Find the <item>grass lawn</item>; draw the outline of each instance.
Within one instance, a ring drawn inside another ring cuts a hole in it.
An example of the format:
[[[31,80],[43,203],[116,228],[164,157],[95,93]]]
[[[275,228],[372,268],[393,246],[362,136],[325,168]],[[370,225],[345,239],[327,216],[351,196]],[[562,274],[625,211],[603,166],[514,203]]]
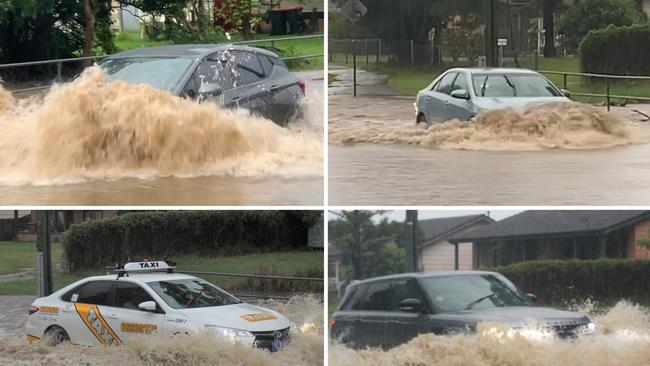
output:
[[[379,63],[371,62],[366,65],[364,55],[363,60],[358,59],[358,67],[371,71],[387,75],[389,77],[388,84],[399,93],[405,95],[414,95],[428,84],[442,72],[451,66],[451,64],[437,68],[412,68],[385,63]],[[625,81],[611,81],[610,88],[610,94],[650,97],[650,81]],[[580,72],[580,61],[578,57],[547,58],[539,57],[539,71]],[[604,80],[593,81],[582,77],[567,76],[566,89],[572,92],[593,93],[606,93],[606,84]],[[573,95],[572,99],[579,101],[594,103],[604,103],[605,97],[590,97]],[[547,75],[559,88],[565,88],[563,75],[553,75]],[[533,68],[534,63],[532,59],[519,58],[519,63],[521,67]],[[506,59],[504,66],[511,67],[515,66],[514,60]],[[623,100],[612,98],[613,103],[619,103]],[[338,57],[334,62],[339,64],[344,63]],[[351,59],[347,65],[351,67]]]
[[[274,47],[281,57],[288,57],[324,54],[324,37],[300,40],[277,41],[273,44],[274,39],[282,38],[297,37],[297,35],[273,36],[266,34],[254,35],[254,40],[266,40],[269,42],[254,44],[264,47]],[[121,32],[116,34],[115,41],[115,45],[121,50],[125,50],[143,47],[153,47],[173,44],[168,40],[163,40],[157,41],[146,39],[140,39],[140,32]],[[287,64],[292,70],[323,70],[323,56],[320,57],[312,58],[302,60],[288,61]],[[243,41],[238,37],[234,37],[230,42]],[[220,43],[227,43],[225,40]]]
[[[36,268],[37,259],[36,254],[36,244],[33,242],[0,242],[0,274],[5,274],[19,272]],[[63,253],[62,243],[52,243],[52,257],[54,262],[61,262]]]
[[[227,272],[249,274],[267,274],[304,277],[323,277],[323,252],[309,252],[297,251],[226,257],[206,257],[190,255],[175,258],[179,270],[196,271]],[[36,278],[24,280],[0,283],[0,295],[32,295],[36,293]],[[249,279],[217,276],[198,276],[227,289],[241,289],[256,288],[260,286],[258,282]],[[75,281],[91,275],[107,274],[101,271],[84,270],[72,273],[64,273],[60,271],[54,271],[54,288],[59,289]],[[0,243],[0,268],[7,265],[10,260],[5,256],[4,243]],[[35,251],[34,246],[28,246],[31,250],[24,251],[22,255],[15,255],[14,258],[22,257],[35,258]],[[33,259],[31,266],[33,268],[37,267]],[[59,256],[63,253],[59,244]]]

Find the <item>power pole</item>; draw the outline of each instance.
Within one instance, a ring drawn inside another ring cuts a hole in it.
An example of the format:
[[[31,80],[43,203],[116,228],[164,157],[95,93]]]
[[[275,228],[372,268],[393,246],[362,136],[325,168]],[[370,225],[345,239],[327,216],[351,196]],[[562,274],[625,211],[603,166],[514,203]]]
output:
[[[497,8],[497,0],[486,0],[486,41],[485,45],[486,49],[486,62],[488,67],[496,67],[498,63],[497,41],[498,35]]]
[[[417,241],[417,228],[418,214],[417,210],[407,210],[406,213],[407,231],[406,250],[407,272],[414,272],[418,271],[418,257],[417,248],[418,248]]]
[[[38,290],[38,296],[41,297],[47,296],[51,294],[53,289],[51,262],[51,246],[49,224],[49,211],[43,210],[39,210],[37,213],[37,268]]]

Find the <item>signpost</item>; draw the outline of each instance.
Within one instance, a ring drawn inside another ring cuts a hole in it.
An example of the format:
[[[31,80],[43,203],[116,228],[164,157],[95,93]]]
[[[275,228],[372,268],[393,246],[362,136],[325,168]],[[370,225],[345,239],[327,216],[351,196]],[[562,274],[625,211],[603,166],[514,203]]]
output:
[[[498,51],[499,59],[499,66],[502,67],[503,65],[503,51],[504,47],[506,47],[508,42],[506,38],[498,38],[497,43],[498,48],[499,52]]]

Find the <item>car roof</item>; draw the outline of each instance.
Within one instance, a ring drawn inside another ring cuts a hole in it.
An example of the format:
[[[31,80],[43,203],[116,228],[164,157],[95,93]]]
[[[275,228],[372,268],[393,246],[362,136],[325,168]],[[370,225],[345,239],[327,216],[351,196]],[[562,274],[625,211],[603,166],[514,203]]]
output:
[[[109,56],[107,59],[137,57],[168,57],[191,58],[197,58],[209,55],[215,52],[226,50],[237,50],[255,52],[267,55],[273,57],[279,57],[274,53],[263,48],[229,44],[181,44],[179,45],[172,45],[156,47],[148,47],[136,48],[117,53]]]
[[[372,282],[384,280],[389,280],[407,278],[423,278],[438,277],[455,276],[472,275],[497,274],[496,272],[482,271],[437,271],[433,272],[422,272],[406,273],[390,275],[378,277],[357,281],[356,281],[350,285],[355,285]]]
[[[494,74],[513,73],[534,74],[538,74],[538,72],[531,70],[523,68],[492,68],[488,67],[486,68],[474,67],[469,68],[453,68],[446,71],[465,71],[474,74]]]
[[[186,279],[195,279],[196,277],[184,274],[178,273],[154,272],[148,272],[146,273],[129,273],[119,278],[120,279],[134,280],[144,282],[164,281]],[[83,280],[86,281],[104,281],[108,280],[110,281],[118,279],[118,276],[115,274],[109,274],[111,275],[94,276],[88,277]]]

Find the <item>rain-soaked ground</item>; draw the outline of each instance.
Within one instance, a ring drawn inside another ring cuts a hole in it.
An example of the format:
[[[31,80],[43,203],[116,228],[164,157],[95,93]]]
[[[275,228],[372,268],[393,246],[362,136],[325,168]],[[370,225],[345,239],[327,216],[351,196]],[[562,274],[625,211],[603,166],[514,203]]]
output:
[[[360,74],[359,98],[351,98],[348,70],[333,69],[340,79],[329,90],[329,203],[333,205],[638,205],[641,197],[650,197],[650,124],[643,115],[631,110],[638,109],[650,115],[650,106],[640,105],[613,108],[609,114],[604,108],[584,105],[543,105],[531,107],[522,112],[500,111],[484,116],[476,125],[453,121],[426,129],[416,127],[412,103],[415,98],[392,95],[384,80],[367,73]]]
[[[0,347],[0,365],[119,365],[123,366],[164,365],[222,365],[245,366],[302,365],[308,366],[324,364],[323,333],[323,306],[320,298],[306,295],[291,298],[288,302],[264,301],[260,305],[275,309],[288,317],[301,329],[301,333],[293,337],[292,342],[280,352],[274,353],[224,341],[208,335],[188,336],[134,338],[118,349],[112,348],[90,347],[67,344],[54,347],[43,344],[28,345],[23,328],[27,317],[27,310],[34,298],[29,296],[0,296]]]
[[[298,76],[306,82],[307,92],[302,120],[281,128],[269,121],[248,116],[244,111],[224,111],[209,103],[198,104],[158,92],[150,88],[129,86],[121,83],[106,83],[102,75],[96,72],[88,72],[73,83],[56,88],[41,101],[15,100],[0,90],[0,127],[4,133],[0,136],[0,204],[8,205],[320,205],[323,201],[323,72],[298,72]]]
[[[487,324],[479,328],[477,335],[448,337],[429,334],[421,335],[408,343],[386,351],[371,349],[356,351],[332,341],[328,347],[329,365],[334,366],[506,366],[555,366],[564,365],[579,366],[650,365],[650,318],[646,309],[621,302],[604,314],[590,317],[597,327],[597,334],[572,340],[559,340],[537,329],[529,329],[525,337],[497,324]]]

